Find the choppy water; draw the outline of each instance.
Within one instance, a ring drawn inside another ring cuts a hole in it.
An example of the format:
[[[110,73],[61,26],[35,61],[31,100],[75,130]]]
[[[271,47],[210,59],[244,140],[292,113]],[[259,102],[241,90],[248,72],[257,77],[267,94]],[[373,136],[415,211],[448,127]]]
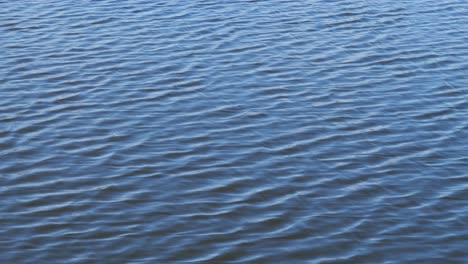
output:
[[[0,263],[179,263],[183,262],[240,263],[468,263],[468,2],[464,0],[378,1],[353,0],[321,1],[241,1],[205,0],[183,1],[86,1],[0,1]]]

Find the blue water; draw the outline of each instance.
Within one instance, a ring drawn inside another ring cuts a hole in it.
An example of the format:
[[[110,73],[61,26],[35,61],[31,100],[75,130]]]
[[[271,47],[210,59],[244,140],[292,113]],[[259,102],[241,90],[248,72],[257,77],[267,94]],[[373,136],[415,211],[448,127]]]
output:
[[[0,263],[421,263],[468,263],[468,2],[464,0],[438,1],[343,0],[247,1],[199,0],[185,1],[107,0],[97,1],[0,1]]]

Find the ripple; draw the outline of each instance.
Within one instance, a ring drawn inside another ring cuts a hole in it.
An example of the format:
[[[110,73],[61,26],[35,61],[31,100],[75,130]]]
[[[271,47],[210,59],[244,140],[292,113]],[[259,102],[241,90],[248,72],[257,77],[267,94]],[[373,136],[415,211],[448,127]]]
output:
[[[155,263],[204,262],[221,263],[297,263],[465,262],[467,205],[468,137],[467,47],[467,5],[464,1],[376,2],[342,0],[332,1],[222,1],[163,2],[102,0],[96,1],[0,2],[1,59],[0,68],[0,192],[1,198],[0,260],[6,263],[83,263],[94,262]]]

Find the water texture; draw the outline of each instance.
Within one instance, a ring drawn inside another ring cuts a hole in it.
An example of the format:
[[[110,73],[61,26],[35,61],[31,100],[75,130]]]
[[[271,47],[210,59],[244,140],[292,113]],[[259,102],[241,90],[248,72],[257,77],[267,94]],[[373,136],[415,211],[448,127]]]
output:
[[[0,1],[0,263],[452,263],[468,263],[468,2],[464,0],[436,1],[299,0],[291,1],[201,0],[183,1],[115,0],[87,1],[55,0]]]

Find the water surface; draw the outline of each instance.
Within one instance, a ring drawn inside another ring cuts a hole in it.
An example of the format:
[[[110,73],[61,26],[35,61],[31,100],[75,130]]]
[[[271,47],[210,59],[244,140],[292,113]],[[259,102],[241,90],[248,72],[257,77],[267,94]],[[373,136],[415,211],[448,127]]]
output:
[[[468,2],[463,0],[439,1],[341,0],[249,1],[233,0],[153,1],[133,0],[73,1],[69,0],[35,1],[0,1],[0,261],[8,263],[385,263],[466,263],[468,242]]]

